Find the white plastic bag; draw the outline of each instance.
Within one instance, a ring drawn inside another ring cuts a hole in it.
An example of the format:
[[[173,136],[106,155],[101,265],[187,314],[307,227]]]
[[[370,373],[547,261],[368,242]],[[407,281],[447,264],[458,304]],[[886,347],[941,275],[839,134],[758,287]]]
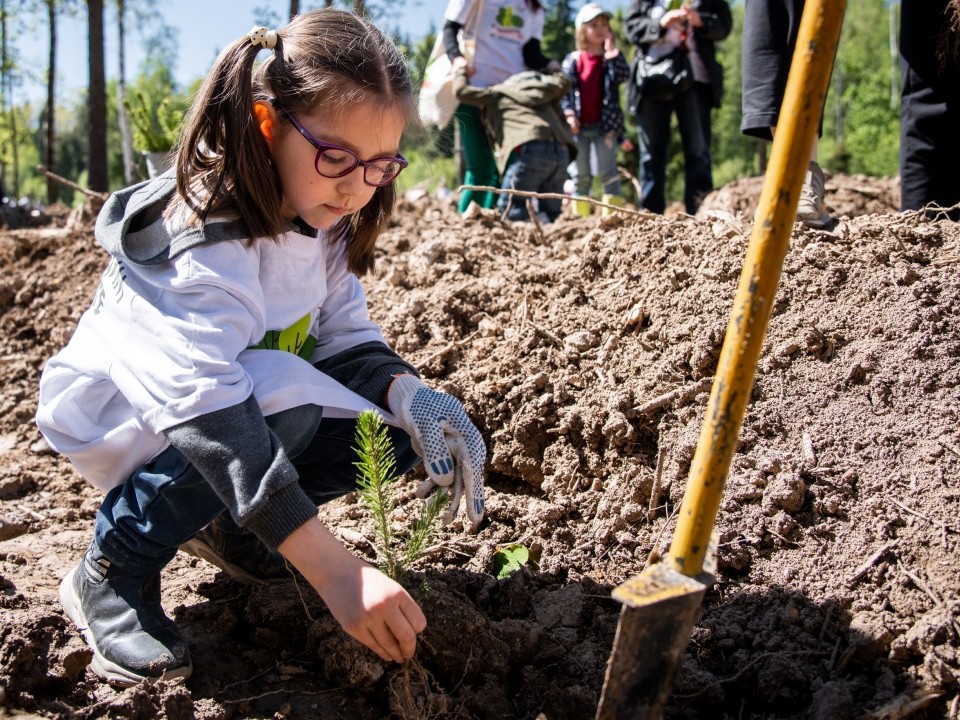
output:
[[[458,104],[454,91],[454,75],[451,62],[445,51],[441,32],[438,36],[425,69],[423,80],[418,97],[418,110],[422,123],[443,128],[450,122]],[[461,53],[468,63],[472,65],[475,46],[475,38],[482,16],[483,0],[477,0],[461,33],[460,42]]]
[[[426,67],[418,99],[418,110],[422,122],[442,128],[449,123],[458,104],[454,94],[452,65],[443,47],[442,36],[438,36],[435,46]]]

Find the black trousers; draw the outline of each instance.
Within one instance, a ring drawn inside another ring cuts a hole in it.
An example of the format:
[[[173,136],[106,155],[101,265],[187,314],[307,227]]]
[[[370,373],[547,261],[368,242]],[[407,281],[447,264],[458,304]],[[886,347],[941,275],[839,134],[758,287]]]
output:
[[[777,125],[804,5],[804,0],[746,0],[744,10],[742,56],[742,106],[741,133],[772,141],[770,127]],[[819,133],[822,134],[822,112]]]
[[[960,63],[960,58],[948,52],[944,63],[938,56],[939,44],[947,24],[944,14],[948,5],[947,0],[908,0],[901,3],[900,63],[902,80],[900,116],[900,148],[901,210],[915,210],[932,203],[947,208],[960,204],[960,173],[956,170],[960,157]],[[950,216],[955,220],[960,220],[960,210],[953,210]]]

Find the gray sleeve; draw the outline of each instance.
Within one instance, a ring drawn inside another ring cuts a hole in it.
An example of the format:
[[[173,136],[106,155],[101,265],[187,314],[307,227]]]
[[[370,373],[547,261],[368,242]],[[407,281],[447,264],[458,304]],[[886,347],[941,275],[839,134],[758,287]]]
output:
[[[415,368],[386,345],[379,342],[367,342],[348,349],[314,364],[316,368],[336,380],[349,389],[383,408],[387,409],[385,394],[394,376],[398,374],[409,374],[420,376]]]
[[[226,506],[237,524],[252,531],[271,549],[278,547],[290,534],[316,515],[316,509],[298,483],[298,475],[277,437],[268,427],[256,400],[251,396],[241,404],[204,415],[164,431],[171,444],[186,457],[210,484]]]

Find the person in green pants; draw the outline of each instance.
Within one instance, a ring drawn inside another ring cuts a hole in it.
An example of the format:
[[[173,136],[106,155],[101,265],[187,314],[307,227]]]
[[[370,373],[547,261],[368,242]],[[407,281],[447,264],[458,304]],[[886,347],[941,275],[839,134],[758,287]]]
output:
[[[444,16],[443,45],[455,71],[465,66],[472,86],[481,88],[504,82],[508,78],[527,69],[556,73],[560,68],[559,63],[544,56],[541,49],[545,14],[541,0],[449,0]],[[455,113],[466,163],[464,184],[492,187],[499,187],[499,177],[492,149],[482,126],[477,108],[460,104]],[[493,208],[498,200],[495,192],[466,190],[459,197],[458,210],[463,214],[473,201],[485,208]],[[472,60],[465,57],[462,50],[469,46],[474,48]],[[475,12],[481,13],[476,23],[470,20]]]

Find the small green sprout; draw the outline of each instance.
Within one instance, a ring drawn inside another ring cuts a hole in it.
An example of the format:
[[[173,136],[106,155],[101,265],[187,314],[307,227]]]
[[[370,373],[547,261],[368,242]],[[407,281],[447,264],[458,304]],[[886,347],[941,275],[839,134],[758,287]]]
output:
[[[530,561],[530,552],[526,546],[518,543],[513,543],[497,549],[493,556],[493,561],[495,576],[499,579],[505,579],[524,566]]]

